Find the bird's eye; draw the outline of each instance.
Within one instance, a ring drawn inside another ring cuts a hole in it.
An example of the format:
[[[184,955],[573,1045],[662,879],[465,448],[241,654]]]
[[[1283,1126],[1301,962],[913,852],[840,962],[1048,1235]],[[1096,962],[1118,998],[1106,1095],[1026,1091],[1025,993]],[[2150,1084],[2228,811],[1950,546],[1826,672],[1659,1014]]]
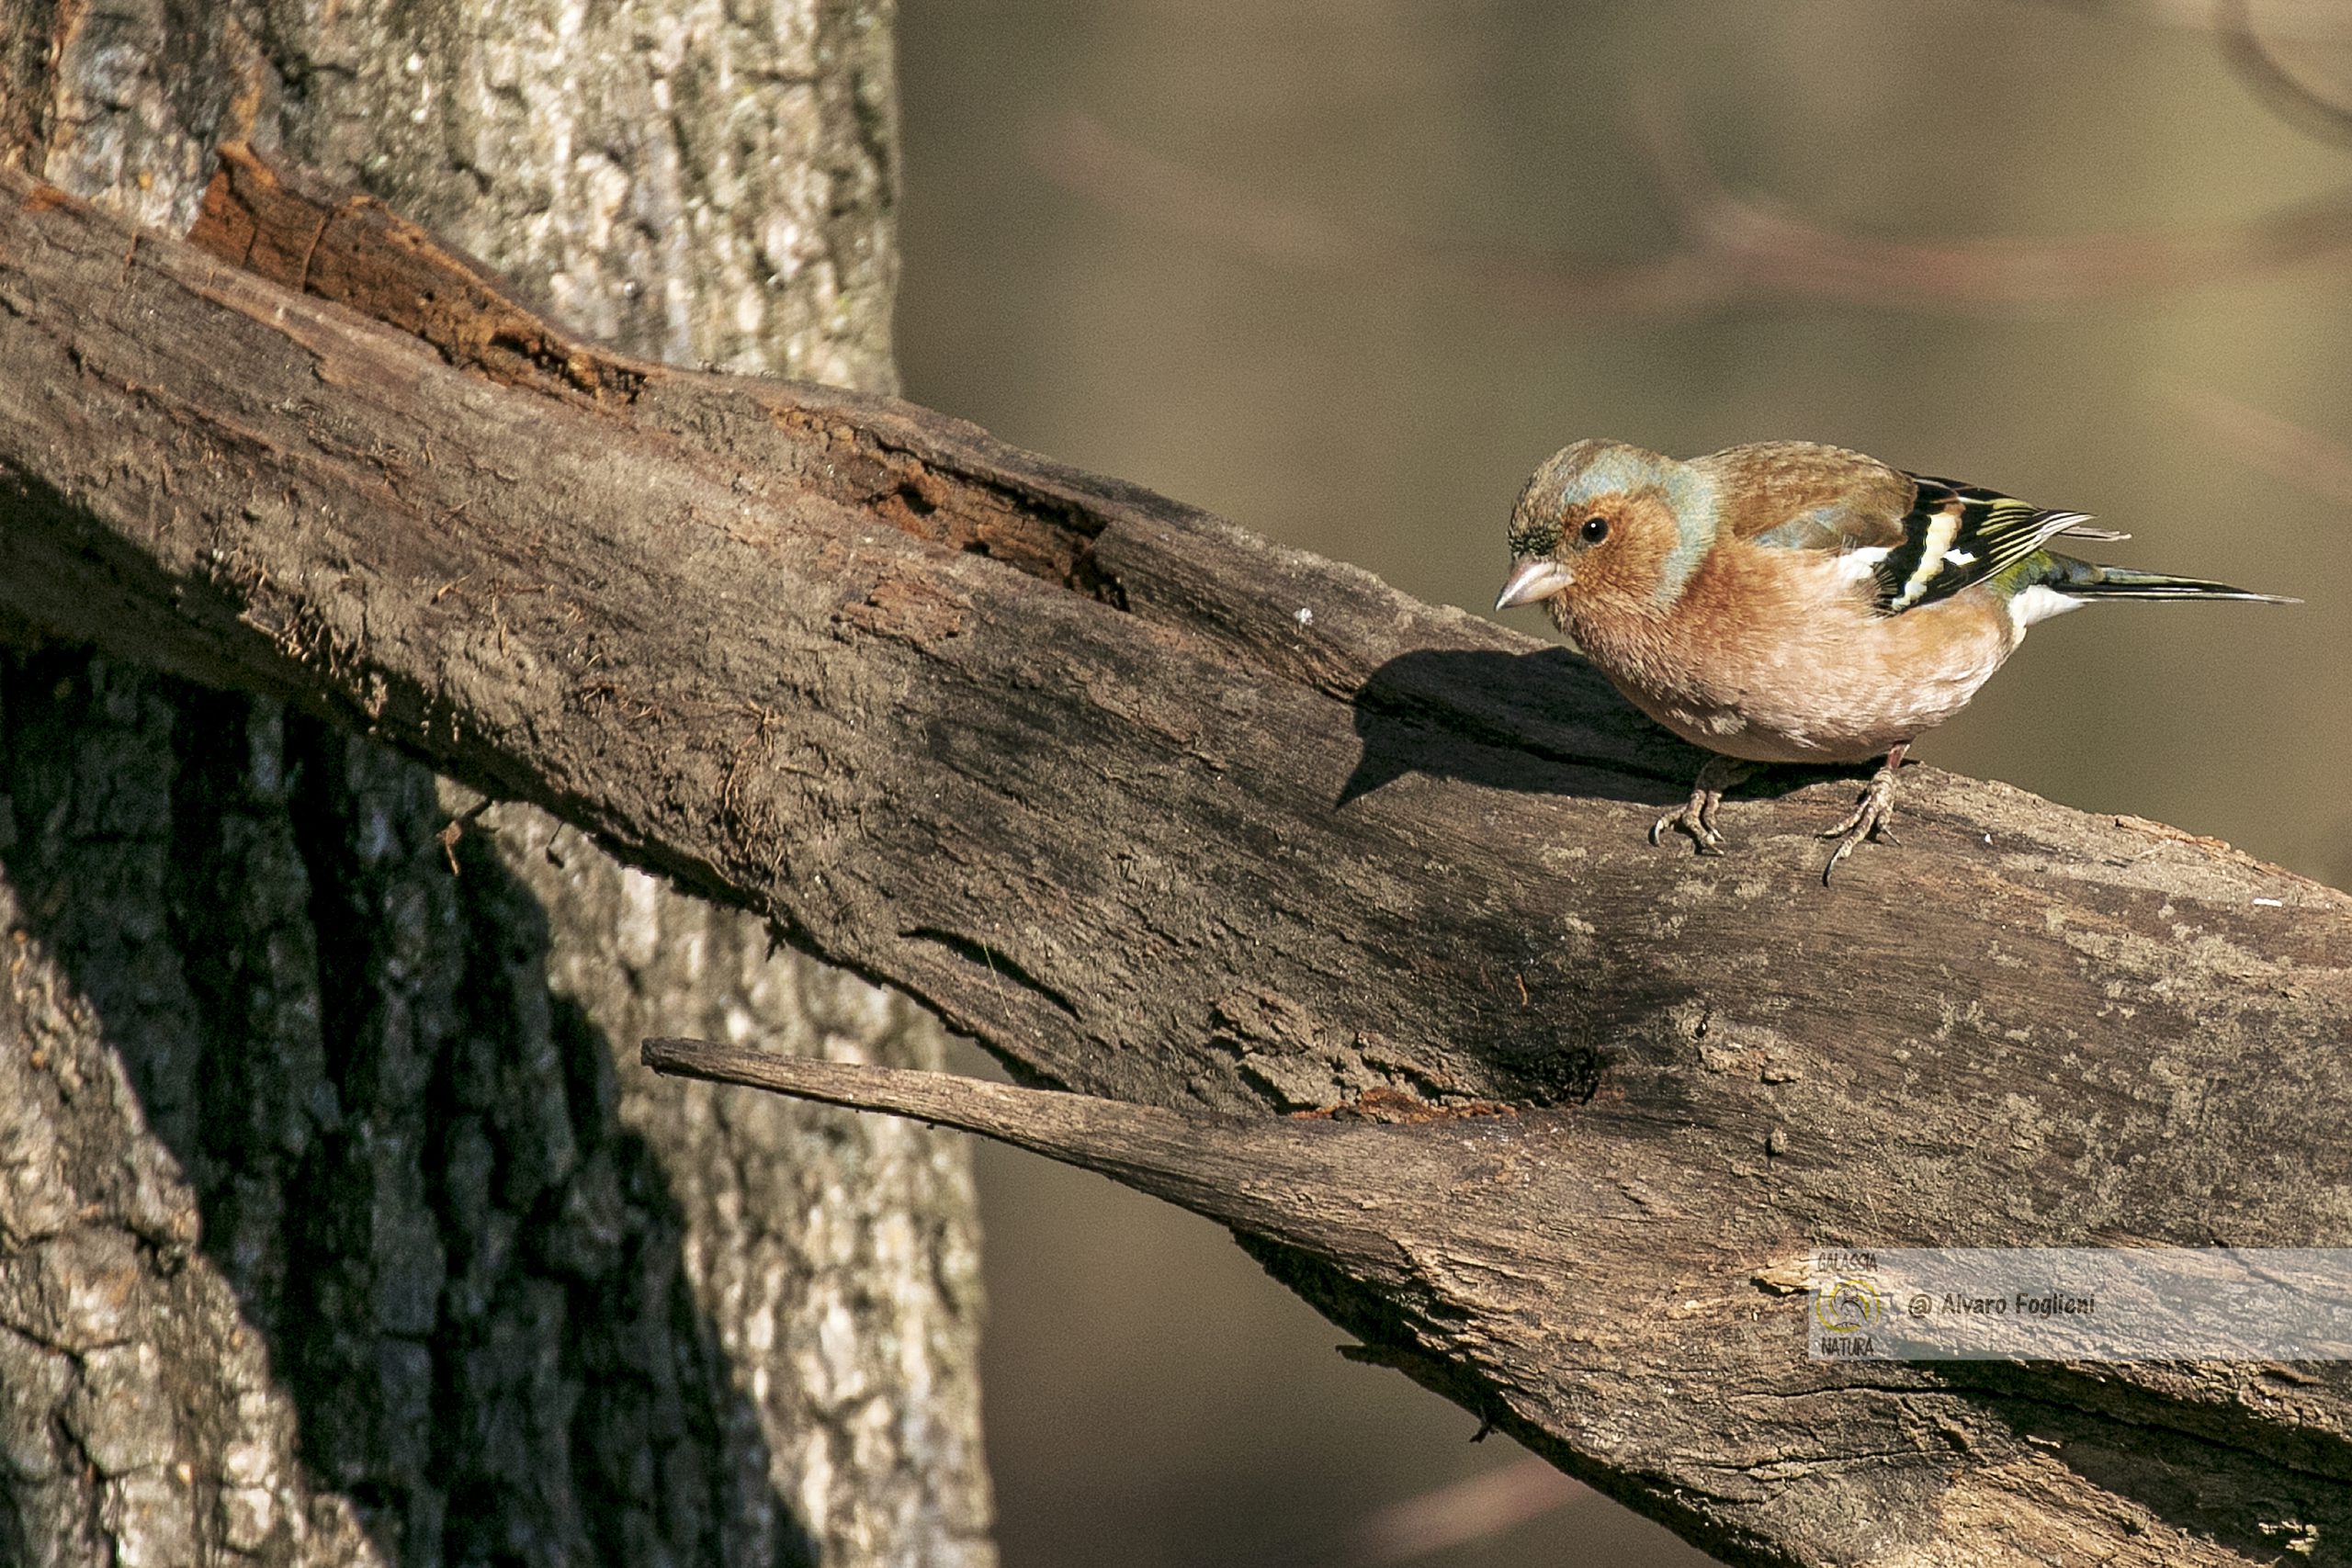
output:
[[[1594,516],[1585,521],[1579,530],[1579,537],[1586,545],[1596,545],[1607,537],[1610,528],[1610,523],[1605,517]]]

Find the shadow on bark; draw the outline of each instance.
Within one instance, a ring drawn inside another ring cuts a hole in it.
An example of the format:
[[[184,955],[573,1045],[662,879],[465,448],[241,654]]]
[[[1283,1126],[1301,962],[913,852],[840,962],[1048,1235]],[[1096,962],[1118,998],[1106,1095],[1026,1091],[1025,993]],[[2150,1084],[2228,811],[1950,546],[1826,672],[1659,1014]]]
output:
[[[1340,808],[1410,773],[1456,779],[1517,793],[1593,796],[1653,804],[1679,798],[1688,789],[1593,765],[1590,759],[1607,750],[1591,747],[1548,746],[1530,731],[1530,719],[1567,735],[1589,733],[1598,718],[1619,729],[1628,706],[1593,667],[1563,647],[1522,654],[1487,649],[1420,649],[1389,659],[1372,672],[1354,694],[1355,727],[1364,750],[1335,803]],[[1658,749],[1667,767],[1675,750],[1689,750],[1694,773],[1701,755],[1657,731]]]
[[[2340,1477],[2352,1470],[2352,1444],[2313,1427],[2281,1427],[2264,1409],[2295,1402],[2322,1383],[2315,1368],[2250,1362],[2222,1370],[2212,1363],[2181,1362],[2176,1392],[2203,1397],[2165,1401],[2141,1384],[2165,1369],[1987,1362],[1950,1362],[1935,1368],[1944,1383],[1991,1413],[2026,1441],[2053,1453],[2070,1471],[2108,1492],[2137,1501],[2178,1529],[2257,1562],[2352,1562],[2345,1534],[2352,1523]],[[2212,1397],[2216,1375],[2238,1380],[2235,1403]]]
[[[1407,775],[1418,773],[1522,794],[1553,794],[1664,807],[1681,804],[1709,753],[1684,744],[1638,716],[1596,668],[1563,646],[1521,654],[1487,649],[1421,649],[1390,659],[1373,671],[1352,699],[1363,755],[1334,804],[1340,808]],[[1731,798],[1776,797],[1826,778],[1866,777],[1873,763],[1842,768],[1777,764],[1726,794]],[[1622,748],[1629,717],[1649,742],[1621,769],[1594,764]]]
[[[753,1540],[775,1563],[815,1562],[810,1537],[773,1487],[758,1420],[685,1277],[684,1212],[649,1144],[619,1121],[612,1043],[547,985],[548,917],[482,834],[441,840],[447,818],[426,770],[263,700],[215,694],[67,650],[0,660],[0,759],[14,832],[0,831],[0,868],[19,888],[32,933],[67,971],[121,1057],[152,1133],[170,1148],[198,1200],[204,1255],[229,1282],[300,1413],[299,1452],[314,1483],[350,1497],[385,1558],[401,1563],[735,1562]]]

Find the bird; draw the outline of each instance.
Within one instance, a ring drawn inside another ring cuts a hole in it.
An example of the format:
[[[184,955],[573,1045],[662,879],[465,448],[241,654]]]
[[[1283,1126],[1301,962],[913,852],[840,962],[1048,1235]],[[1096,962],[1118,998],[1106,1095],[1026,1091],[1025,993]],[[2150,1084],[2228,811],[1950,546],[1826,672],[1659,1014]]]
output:
[[[1655,845],[1672,829],[1690,835],[1701,855],[1724,852],[1715,814],[1723,794],[1767,763],[1879,764],[1851,814],[1820,836],[1838,840],[1822,873],[1824,883],[1862,841],[1892,840],[1896,775],[1913,741],[1957,715],[2038,622],[2091,603],[2117,600],[2300,602],[2211,581],[2091,563],[2051,547],[2060,541],[2117,542],[2130,536],[2092,525],[2088,513],[2041,508],[1990,489],[1897,468],[1862,453],[1804,441],[1761,441],[1681,461],[1621,441],[1586,438],[1559,450],[1535,471],[1517,501],[1509,531],[1512,565],[1496,610],[1535,604],[1641,713],[1711,753],[1686,803],[1659,818],[1648,835]]]

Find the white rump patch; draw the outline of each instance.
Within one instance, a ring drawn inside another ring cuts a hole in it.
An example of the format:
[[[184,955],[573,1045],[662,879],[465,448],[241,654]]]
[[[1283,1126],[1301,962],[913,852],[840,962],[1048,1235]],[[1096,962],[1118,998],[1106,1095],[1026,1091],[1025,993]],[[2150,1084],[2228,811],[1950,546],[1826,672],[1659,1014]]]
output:
[[[1977,558],[1975,553],[1957,548],[1951,548],[1944,551],[1943,559],[1951,566],[1963,567],[1974,564]]]
[[[2043,584],[2033,584],[2021,591],[2009,601],[2007,607],[2012,621],[2020,633],[2027,627],[2047,618],[2080,608],[2086,601],[2069,596]]]

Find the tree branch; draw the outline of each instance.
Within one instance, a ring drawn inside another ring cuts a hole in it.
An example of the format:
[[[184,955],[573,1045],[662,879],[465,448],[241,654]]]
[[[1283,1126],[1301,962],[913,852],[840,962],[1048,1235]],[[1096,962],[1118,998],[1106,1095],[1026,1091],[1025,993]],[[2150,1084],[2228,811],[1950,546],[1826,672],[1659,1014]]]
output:
[[[1764,1562],[2267,1562],[2294,1530],[2352,1539],[2352,1387],[2342,1368],[1849,1366],[1808,1360],[1786,1267],[1814,1245],[2346,1244],[2352,899],[2187,834],[1920,769],[1904,840],[1821,889],[1812,833],[1844,803],[1845,783],[1734,807],[1738,852],[1711,863],[1648,847],[1642,829],[1693,765],[1571,657],[1136,490],[1006,448],[972,427],[888,400],[636,364],[502,314],[494,286],[418,339],[0,174],[0,613],[204,679],[277,691],[338,716],[492,792],[538,801],[694,890],[763,911],[797,942],[912,992],[1055,1095],[859,1077],[795,1082],[1016,1138],[1213,1213],[1365,1348],[1716,1551]],[[381,213],[311,206],[301,276]],[[216,197],[251,214],[267,206],[266,171],[239,164]],[[410,230],[348,243],[457,265]]]

